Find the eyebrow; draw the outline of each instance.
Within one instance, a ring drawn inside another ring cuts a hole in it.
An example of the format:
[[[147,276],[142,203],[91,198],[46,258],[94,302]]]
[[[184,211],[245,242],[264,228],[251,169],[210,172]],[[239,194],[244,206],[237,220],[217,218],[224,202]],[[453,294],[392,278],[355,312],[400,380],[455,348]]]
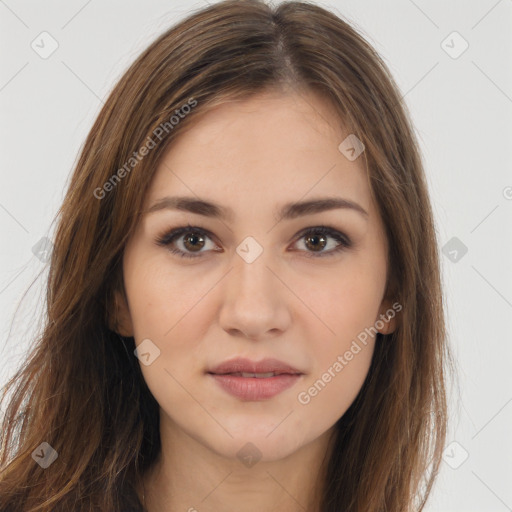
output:
[[[174,197],[167,196],[160,199],[147,209],[145,213],[150,213],[166,209],[177,210],[184,211],[204,216],[232,221],[234,218],[234,213],[232,209],[201,198],[184,196]],[[367,219],[369,214],[364,208],[357,203],[351,200],[338,197],[326,197],[306,201],[286,203],[277,212],[278,220],[290,220],[302,216],[314,214],[335,209],[350,209],[359,213]]]

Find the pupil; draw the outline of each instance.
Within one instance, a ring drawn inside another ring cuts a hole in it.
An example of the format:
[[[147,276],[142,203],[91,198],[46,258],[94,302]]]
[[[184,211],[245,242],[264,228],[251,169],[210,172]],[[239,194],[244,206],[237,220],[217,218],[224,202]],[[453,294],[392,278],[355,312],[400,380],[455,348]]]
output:
[[[189,245],[188,244],[192,239],[192,248],[202,248],[197,245],[196,244],[199,239],[200,241],[200,236],[194,235],[194,234],[185,238],[185,245]]]
[[[308,242],[311,242],[309,241],[314,240],[313,245],[314,243],[313,248],[314,248],[318,249],[320,246],[320,249],[324,247],[326,245],[323,245],[319,246],[318,243],[319,240],[324,240],[325,242],[325,237],[322,235],[318,236],[309,236],[308,238]]]

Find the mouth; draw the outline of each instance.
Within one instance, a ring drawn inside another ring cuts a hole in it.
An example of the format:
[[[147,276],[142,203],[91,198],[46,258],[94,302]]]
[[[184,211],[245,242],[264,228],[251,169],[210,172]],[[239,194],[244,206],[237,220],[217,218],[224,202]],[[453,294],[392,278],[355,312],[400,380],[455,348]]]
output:
[[[225,362],[206,372],[220,387],[225,392],[243,401],[257,401],[269,399],[288,389],[298,382],[304,374],[300,371],[281,361],[273,359],[268,359],[258,362],[251,361],[246,359],[237,358]]]
[[[237,377],[252,378],[267,378],[274,377],[278,375],[282,375],[287,373],[268,372],[264,373],[239,372],[234,372],[236,373],[229,373],[215,374],[218,375],[232,375]]]

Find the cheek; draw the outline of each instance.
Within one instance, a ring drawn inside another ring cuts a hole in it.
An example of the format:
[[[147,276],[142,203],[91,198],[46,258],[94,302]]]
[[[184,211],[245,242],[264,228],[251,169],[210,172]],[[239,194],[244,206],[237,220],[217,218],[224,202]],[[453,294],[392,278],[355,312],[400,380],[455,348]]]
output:
[[[321,286],[310,287],[308,294],[308,303],[312,304],[321,321],[311,313],[304,317],[302,324],[308,333],[309,348],[315,359],[315,365],[307,380],[301,388],[297,398],[298,403],[321,423],[330,424],[338,420],[351,405],[361,388],[368,373],[375,345],[375,326],[385,284],[385,268],[381,268],[381,262],[375,262],[371,265],[355,260],[352,265],[348,265],[340,272],[332,273],[328,282]]]
[[[329,346],[333,350],[346,350],[350,344],[350,341],[367,328],[375,325],[384,292],[386,275],[380,261],[370,262],[361,261],[356,258],[352,258],[339,268],[310,280],[298,281],[295,288],[297,295],[305,298],[305,302],[311,310],[297,322],[303,323],[308,332],[310,340],[321,339],[322,343],[318,350],[322,353],[329,350]]]
[[[196,326],[195,335],[199,326],[198,319],[208,319],[203,302],[212,286],[213,279],[186,271],[174,272],[165,255],[160,255],[152,260],[147,258],[139,258],[145,264],[130,268],[125,275],[126,290],[130,300],[130,311],[136,340],[147,338],[154,338],[164,345],[168,345],[171,339],[176,346],[184,345],[191,346],[190,342],[193,336],[184,337],[189,330],[182,327],[186,324],[190,327],[191,323]]]
[[[185,278],[186,274],[177,275],[173,273],[162,271],[162,267],[154,265],[134,274],[138,277],[132,281],[131,296],[130,307],[136,343],[139,348],[148,338],[156,347],[157,357],[148,365],[140,364],[143,377],[151,392],[163,410],[171,416],[171,411],[187,409],[188,413],[183,417],[194,424],[204,422],[204,428],[207,428],[208,418],[201,407],[191,399],[188,391],[193,388],[193,382],[202,375],[204,356],[204,347],[200,342],[206,337],[208,325],[212,322],[212,308],[208,301],[207,294],[212,285],[205,279],[199,278],[192,280]]]
[[[366,378],[370,366],[375,344],[375,339],[368,336],[364,341],[349,336],[332,343],[326,343],[321,346],[317,345],[315,352],[316,360],[315,367],[297,394],[297,401],[307,414],[317,419],[317,423],[326,426],[332,425],[347,411],[359,392]]]
[[[127,281],[127,293],[130,298],[130,307],[135,339],[139,352],[143,351],[145,340],[151,340],[150,345],[157,355],[148,366],[139,356],[143,376],[152,394],[163,409],[167,411],[172,411],[186,406],[190,411],[190,421],[194,421],[194,415],[203,419],[204,410],[192,401],[187,391],[192,389],[204,370],[205,346],[202,342],[208,335],[208,330],[214,320],[214,308],[211,302],[209,292],[215,283],[214,276],[201,276],[196,273],[169,271],[163,262],[153,263],[133,270]]]

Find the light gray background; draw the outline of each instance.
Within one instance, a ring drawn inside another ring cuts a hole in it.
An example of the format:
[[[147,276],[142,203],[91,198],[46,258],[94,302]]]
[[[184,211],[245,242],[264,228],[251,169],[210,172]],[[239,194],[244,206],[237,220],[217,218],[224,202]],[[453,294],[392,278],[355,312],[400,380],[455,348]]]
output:
[[[453,388],[450,434],[441,473],[427,510],[433,512],[500,512],[512,509],[512,371],[512,283],[510,266],[512,261],[512,154],[512,0],[458,1],[397,0],[331,1],[316,3],[331,9],[355,25],[385,59],[404,94],[420,138],[442,248],[455,236],[469,249],[442,257],[450,340],[459,364],[460,392]],[[0,224],[2,236],[0,271],[0,384],[4,384],[26,353],[42,305],[47,267],[31,250],[43,236],[53,237],[50,223],[62,200],[68,179],[80,149],[105,97],[130,63],[160,32],[206,2],[162,1],[31,1],[0,0],[0,106],[1,181],[0,198]],[[41,58],[30,46],[43,30],[49,32],[60,46],[48,59]],[[444,41],[455,30],[469,43],[469,48],[455,59],[442,48],[450,45],[452,54],[462,48],[462,41],[453,36]],[[14,312],[24,292],[40,272],[39,277],[12,323]]]

